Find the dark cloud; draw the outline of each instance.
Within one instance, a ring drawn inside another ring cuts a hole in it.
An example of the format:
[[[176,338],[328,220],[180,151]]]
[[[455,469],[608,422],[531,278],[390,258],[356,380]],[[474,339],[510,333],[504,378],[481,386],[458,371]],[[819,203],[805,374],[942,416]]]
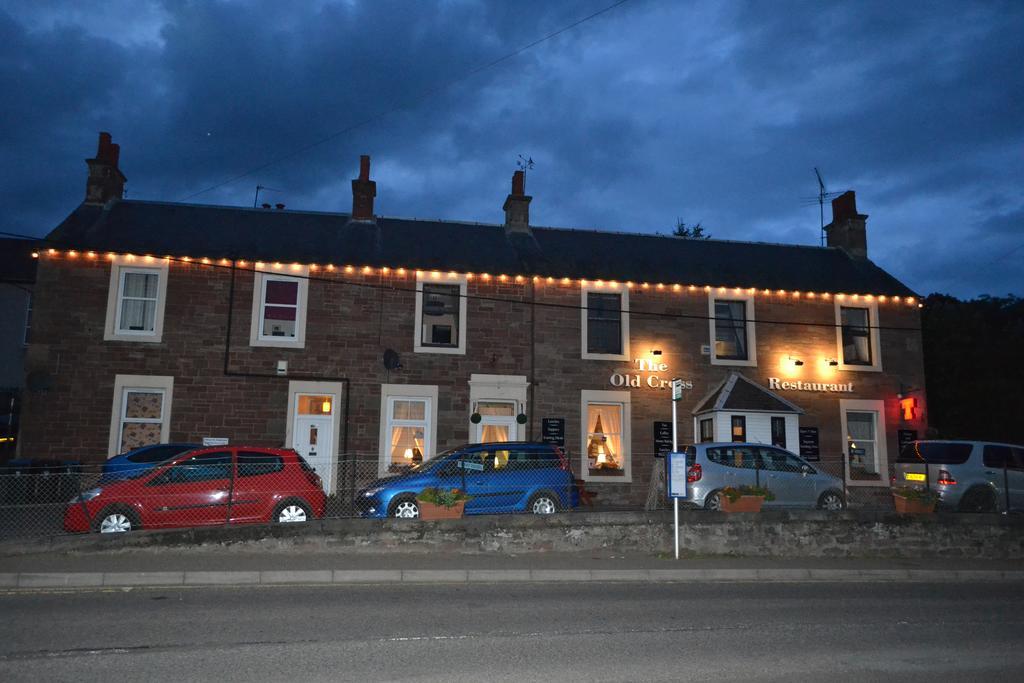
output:
[[[373,154],[379,210],[387,214],[497,222],[517,153],[530,154],[538,163],[527,179],[537,224],[668,232],[677,217],[703,224],[719,238],[817,243],[818,208],[803,201],[817,191],[812,167],[821,167],[832,189],[857,189],[860,209],[868,214],[871,258],[919,291],[944,291],[962,295],[1023,293],[1024,197],[1024,76],[1024,6],[1017,3],[742,3],[658,3],[635,0],[498,65],[462,79],[467,72],[606,5],[607,0],[548,3],[325,1],[308,4],[269,2],[108,2],[98,9],[48,0],[0,10],[0,80],[4,101],[3,230],[44,234],[80,201],[97,130],[110,130],[120,144],[131,197],[180,200],[273,160],[295,155],[189,201],[246,205],[258,183],[280,190],[267,196],[295,208],[347,211],[358,153]],[[369,122],[304,152],[302,148],[365,121]]]

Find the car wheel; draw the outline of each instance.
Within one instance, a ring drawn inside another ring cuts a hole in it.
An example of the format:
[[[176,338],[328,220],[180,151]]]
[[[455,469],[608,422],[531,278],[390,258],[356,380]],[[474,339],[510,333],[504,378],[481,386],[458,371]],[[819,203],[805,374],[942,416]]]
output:
[[[390,517],[405,519],[417,519],[419,516],[419,509],[415,498],[409,497],[402,497],[392,504],[389,514]]]
[[[706,496],[704,504],[705,509],[711,511],[722,511],[722,494],[718,491],[714,491]]]
[[[104,509],[96,518],[94,524],[95,530],[100,533],[124,533],[142,528],[136,513],[128,508],[118,507]]]
[[[305,523],[312,518],[312,513],[308,505],[302,501],[287,501],[278,506],[274,514],[273,521],[279,524],[284,524]]]
[[[818,505],[820,509],[831,511],[842,511],[845,507],[845,502],[842,495],[835,491],[827,491],[819,498]]]
[[[553,514],[558,511],[558,502],[554,495],[546,492],[542,492],[534,495],[530,500],[527,506],[527,510],[533,514],[538,515],[548,515]]]
[[[976,488],[968,491],[963,497],[958,508],[960,512],[973,513],[996,513],[997,507],[995,497],[990,490]]]

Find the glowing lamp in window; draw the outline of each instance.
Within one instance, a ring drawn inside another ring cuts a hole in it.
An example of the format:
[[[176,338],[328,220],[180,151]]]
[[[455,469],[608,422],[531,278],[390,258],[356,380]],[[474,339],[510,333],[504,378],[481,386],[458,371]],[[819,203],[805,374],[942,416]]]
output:
[[[321,412],[328,415],[331,411],[331,400],[324,400],[321,405]]]

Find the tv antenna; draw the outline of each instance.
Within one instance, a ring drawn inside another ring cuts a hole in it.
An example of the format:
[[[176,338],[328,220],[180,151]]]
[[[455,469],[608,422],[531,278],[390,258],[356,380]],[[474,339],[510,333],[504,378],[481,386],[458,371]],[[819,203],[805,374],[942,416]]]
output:
[[[532,159],[532,157],[525,157],[521,154],[519,154],[518,159],[516,163],[518,169],[525,171],[526,170],[533,170],[535,163]]]
[[[255,195],[254,199],[253,208],[257,208],[260,192],[264,190],[274,192],[283,192],[283,190],[272,188],[258,184],[256,187]]]
[[[844,194],[845,190],[831,192],[827,190],[826,184],[818,168],[814,166],[814,170],[819,187],[819,191],[816,197],[803,198],[801,202],[805,205],[812,205],[816,202],[819,206],[820,222],[820,237],[821,245],[824,246],[826,242],[826,237],[824,229],[824,203],[829,200]]]

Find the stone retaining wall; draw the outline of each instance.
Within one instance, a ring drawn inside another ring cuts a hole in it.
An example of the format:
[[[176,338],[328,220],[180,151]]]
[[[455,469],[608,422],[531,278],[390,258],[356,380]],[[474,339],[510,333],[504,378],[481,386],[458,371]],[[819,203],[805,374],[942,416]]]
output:
[[[422,522],[402,520],[327,520],[300,528],[255,526],[143,532],[113,537],[103,536],[55,537],[41,541],[0,544],[0,555],[39,552],[41,548],[64,552],[218,545],[228,550],[307,549],[376,553],[392,551],[435,553],[526,553],[552,551],[614,551],[638,553],[670,553],[673,545],[671,512],[604,512],[563,514],[545,518],[530,516],[483,516],[443,522]],[[1024,559],[1024,517],[993,515],[939,515],[920,518],[900,517],[893,514],[860,511],[837,513],[810,511],[729,515],[685,510],[681,514],[681,552],[689,556],[802,557],[843,557]]]

